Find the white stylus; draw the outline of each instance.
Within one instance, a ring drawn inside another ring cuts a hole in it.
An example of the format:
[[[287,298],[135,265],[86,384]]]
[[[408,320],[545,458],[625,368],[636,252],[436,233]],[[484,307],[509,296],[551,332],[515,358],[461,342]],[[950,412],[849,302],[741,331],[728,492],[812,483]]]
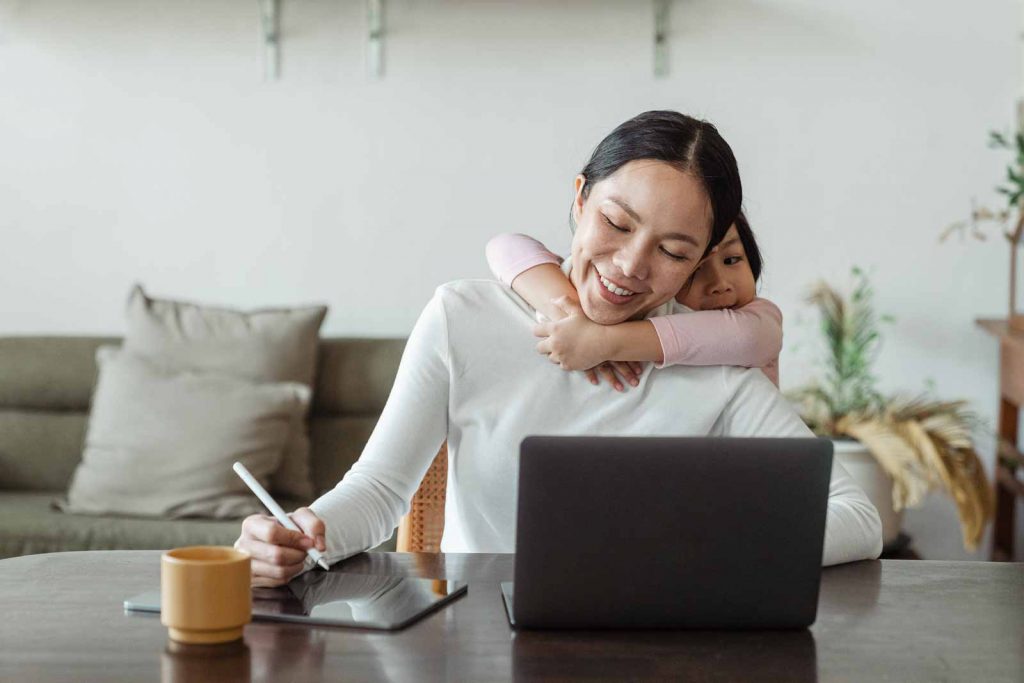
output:
[[[233,469],[236,473],[258,498],[262,503],[281,524],[291,530],[303,533],[301,529],[293,522],[279,505],[253,476],[241,462],[234,462]],[[327,571],[331,568],[318,550],[314,546],[305,552],[321,567]]]

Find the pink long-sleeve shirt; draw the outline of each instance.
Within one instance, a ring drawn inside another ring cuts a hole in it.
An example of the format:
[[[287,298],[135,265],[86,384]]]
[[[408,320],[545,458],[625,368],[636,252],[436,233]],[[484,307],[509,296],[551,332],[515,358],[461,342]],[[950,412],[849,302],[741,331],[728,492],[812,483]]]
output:
[[[650,318],[662,346],[663,362],[656,367],[675,365],[728,365],[760,368],[775,385],[779,386],[778,359],[782,344],[782,315],[779,308],[766,299],[756,298],[740,308],[696,311]],[[492,272],[503,283],[509,286],[518,275],[535,266],[545,264],[560,265],[563,259],[550,251],[541,243],[526,235],[506,233],[491,239],[486,246],[486,256]]]

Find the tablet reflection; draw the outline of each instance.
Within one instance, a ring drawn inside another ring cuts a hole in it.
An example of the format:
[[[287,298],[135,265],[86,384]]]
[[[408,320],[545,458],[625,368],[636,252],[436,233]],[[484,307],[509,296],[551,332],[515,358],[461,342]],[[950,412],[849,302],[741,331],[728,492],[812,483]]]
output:
[[[266,622],[254,622],[246,628],[245,639],[250,648],[254,683],[266,681],[272,683],[283,681],[315,681],[324,679],[327,636],[323,631],[303,625],[290,625]]]

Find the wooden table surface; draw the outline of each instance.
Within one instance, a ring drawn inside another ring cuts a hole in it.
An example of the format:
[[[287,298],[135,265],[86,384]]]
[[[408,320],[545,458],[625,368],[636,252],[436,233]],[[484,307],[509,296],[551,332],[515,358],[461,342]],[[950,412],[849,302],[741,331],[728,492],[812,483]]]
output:
[[[818,620],[810,630],[787,632],[636,631],[632,632],[513,632],[507,622],[497,584],[513,577],[513,555],[462,554],[434,555],[371,553],[349,559],[334,570],[468,580],[469,594],[403,631],[391,633],[254,621],[247,627],[243,645],[178,649],[167,643],[166,631],[156,616],[124,613],[124,598],[159,586],[159,551],[109,551],[39,555],[0,560],[0,681],[328,681],[728,680],[815,681],[1024,681],[1024,564],[884,560],[855,563],[824,570]]]

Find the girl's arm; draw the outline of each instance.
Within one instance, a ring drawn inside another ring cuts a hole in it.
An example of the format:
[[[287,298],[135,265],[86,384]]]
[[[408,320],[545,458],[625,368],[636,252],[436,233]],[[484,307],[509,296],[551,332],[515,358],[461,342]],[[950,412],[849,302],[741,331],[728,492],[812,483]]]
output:
[[[665,356],[658,367],[677,364],[694,365],[732,365],[746,367],[763,367],[778,358],[782,345],[782,315],[778,307],[766,299],[756,298],[739,309],[706,310],[660,317],[650,319],[659,339]]]
[[[547,263],[535,266],[524,272],[514,279],[512,289],[531,306],[550,320],[560,320],[566,315],[561,308],[555,305],[554,301],[562,297],[567,297],[574,301],[578,300],[578,294],[562,271],[559,266]]]
[[[584,370],[606,361],[653,361],[661,363],[663,356],[660,339],[650,320],[631,321],[610,325],[602,325],[594,322],[587,317],[574,299],[561,299],[552,303],[560,309],[558,316],[551,318],[553,322],[537,324],[534,329],[535,336],[547,338],[538,345],[538,351],[547,354],[565,370]]]
[[[542,264],[560,265],[564,259],[546,249],[544,244],[526,235],[514,233],[503,233],[491,239],[485,247],[486,258],[493,274],[504,284],[511,286],[518,275],[535,266]]]
[[[546,351],[566,369],[582,369],[604,360],[621,361],[653,361],[660,367],[671,365],[730,365],[748,367],[764,367],[776,360],[781,350],[782,340],[782,313],[774,304],[764,299],[755,299],[739,309],[727,309],[687,312],[606,326],[594,323],[581,314],[561,317],[555,322],[536,326],[538,335],[547,337],[546,343],[539,350]]]
[[[563,296],[577,298],[577,294],[560,268],[561,258],[548,250],[541,242],[522,234],[507,233],[491,238],[486,247],[486,255],[491,272],[503,283],[509,286],[533,307],[552,321],[565,317],[560,308],[553,305],[552,301]]]
[[[509,286],[529,304],[551,321],[563,320],[568,314],[565,309],[558,301],[567,301],[578,304],[578,294],[560,268],[562,259],[548,250],[541,242],[522,234],[505,233],[491,239],[486,246],[486,255],[491,272],[502,282]],[[594,363],[573,369],[585,370],[591,383],[599,384],[598,375],[603,376],[618,391],[625,390],[619,376],[635,386],[642,368],[638,364],[618,363],[603,363],[608,358],[602,351],[596,354]],[[593,369],[599,363],[603,364],[599,368]],[[569,369],[565,363],[562,368]]]

